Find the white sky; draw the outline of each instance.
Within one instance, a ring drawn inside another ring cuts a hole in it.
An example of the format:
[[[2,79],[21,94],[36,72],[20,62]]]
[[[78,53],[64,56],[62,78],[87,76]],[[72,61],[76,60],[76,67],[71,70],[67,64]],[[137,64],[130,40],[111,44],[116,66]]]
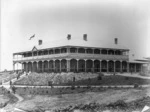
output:
[[[36,44],[38,39],[42,39],[44,42],[49,41],[58,41],[66,38],[66,34],[71,34],[73,39],[73,37],[81,38],[84,33],[88,33],[88,40],[99,40],[112,41],[116,37],[118,38],[120,43],[131,49],[130,54],[135,54],[135,58],[141,58],[145,57],[150,56],[150,21],[150,4],[149,0],[1,0],[1,48],[0,61],[1,66],[0,70],[8,69],[8,70],[12,69],[12,53],[31,47],[31,48]],[[29,42],[28,38],[34,34],[35,34],[35,38]]]

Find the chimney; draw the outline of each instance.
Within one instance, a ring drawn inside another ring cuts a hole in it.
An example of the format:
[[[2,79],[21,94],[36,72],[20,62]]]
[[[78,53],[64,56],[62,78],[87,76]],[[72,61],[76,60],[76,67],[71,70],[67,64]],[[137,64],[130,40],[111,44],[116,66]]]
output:
[[[115,38],[114,41],[114,42],[117,46],[118,42],[118,38]]]
[[[42,40],[39,40],[38,43],[38,45],[42,45]]]
[[[70,40],[71,38],[71,34],[68,34],[67,39]]]
[[[83,34],[83,40],[87,41],[87,34]]]

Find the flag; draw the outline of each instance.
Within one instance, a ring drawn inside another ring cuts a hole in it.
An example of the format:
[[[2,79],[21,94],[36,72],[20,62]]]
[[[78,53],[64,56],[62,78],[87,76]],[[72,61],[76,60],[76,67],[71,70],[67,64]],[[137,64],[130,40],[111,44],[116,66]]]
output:
[[[30,40],[35,37],[35,34],[28,39]]]

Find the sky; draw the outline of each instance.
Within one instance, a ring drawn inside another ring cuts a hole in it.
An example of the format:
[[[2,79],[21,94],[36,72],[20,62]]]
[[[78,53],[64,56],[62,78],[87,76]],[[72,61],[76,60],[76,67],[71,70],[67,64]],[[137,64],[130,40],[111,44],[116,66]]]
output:
[[[13,57],[13,53],[23,50],[27,48],[31,48],[36,44],[37,44],[39,39],[41,39],[45,42],[50,42],[61,41],[66,38],[67,34],[71,34],[73,38],[82,38],[83,34],[88,34],[88,41],[92,40],[96,40],[97,42],[108,41],[113,41],[114,38],[118,38],[120,44],[127,46],[130,50],[130,55],[134,54],[134,58],[139,59],[150,56],[150,20],[150,4],[149,0],[1,0],[1,32],[0,39],[1,37],[0,46],[0,70],[12,70],[13,66],[12,67]],[[35,38],[29,41],[29,38],[35,33]]]

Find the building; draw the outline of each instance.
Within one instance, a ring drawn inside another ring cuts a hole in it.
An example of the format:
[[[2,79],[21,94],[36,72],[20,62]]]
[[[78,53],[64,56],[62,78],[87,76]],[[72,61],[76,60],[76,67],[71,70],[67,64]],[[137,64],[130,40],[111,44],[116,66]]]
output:
[[[134,62],[130,62],[129,59],[129,49],[118,44],[118,40],[119,39],[115,38],[113,44],[104,44],[101,40],[98,44],[88,41],[87,37],[87,33],[83,35],[83,39],[79,41],[80,40],[76,41],[72,39],[70,34],[69,33],[66,40],[60,43],[51,43],[43,44],[43,41],[41,40],[38,41],[38,45],[28,50],[20,52],[14,53],[13,54],[13,69],[15,70],[19,69],[14,66],[17,64],[21,64],[22,66],[22,70],[26,71],[27,72],[31,71],[32,72],[140,72],[142,69],[142,63]]]

